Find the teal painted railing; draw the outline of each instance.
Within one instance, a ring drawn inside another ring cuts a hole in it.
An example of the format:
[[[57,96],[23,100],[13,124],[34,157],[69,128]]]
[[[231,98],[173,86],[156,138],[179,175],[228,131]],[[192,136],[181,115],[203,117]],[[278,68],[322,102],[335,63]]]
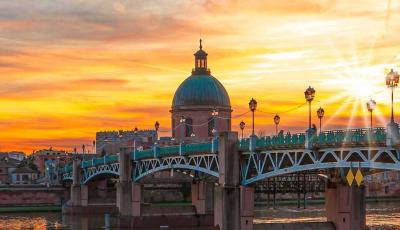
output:
[[[191,144],[184,144],[180,145],[168,146],[158,147],[158,146],[148,149],[140,151],[136,151],[136,153],[132,152],[131,154],[131,158],[136,160],[148,158],[159,157],[163,157],[171,155],[187,154],[199,152],[211,152],[212,150],[212,144],[210,143],[195,143]]]
[[[380,128],[366,129],[336,130],[334,131],[325,131],[319,134],[314,134],[312,137],[312,142],[320,146],[331,146],[347,144],[363,144],[368,142],[379,143],[385,143],[386,139],[386,132],[384,128],[378,127]],[[152,148],[130,153],[132,159],[138,160],[142,159],[158,157],[163,157],[182,154],[188,154],[200,152],[206,153],[208,152],[212,152],[212,143],[209,142],[205,143],[195,143],[160,147],[156,146]],[[256,148],[265,148],[269,149],[278,148],[303,148],[305,143],[306,137],[304,133],[294,134],[286,133],[288,134],[282,134],[258,138],[256,142]],[[117,154],[80,162],[82,168],[92,167],[97,165],[115,162],[119,160]],[[239,140],[239,149],[243,151],[248,151],[250,144],[249,138]],[[60,170],[61,174],[72,171],[72,165],[67,165]],[[217,149],[217,142],[216,140],[214,148]]]
[[[319,134],[314,134],[312,137],[312,142],[317,145],[322,146],[328,145],[357,144],[362,144],[368,142],[380,142],[384,143],[386,140],[386,132],[384,128],[378,127],[380,128],[366,129],[336,130],[332,131],[325,131]],[[282,134],[271,136],[262,137],[257,139],[256,144],[256,148],[274,148],[297,147],[301,147],[305,145],[306,136],[304,133],[296,134],[289,134]],[[245,150],[249,149],[250,143],[250,139],[246,138],[239,141],[239,147],[241,150]]]

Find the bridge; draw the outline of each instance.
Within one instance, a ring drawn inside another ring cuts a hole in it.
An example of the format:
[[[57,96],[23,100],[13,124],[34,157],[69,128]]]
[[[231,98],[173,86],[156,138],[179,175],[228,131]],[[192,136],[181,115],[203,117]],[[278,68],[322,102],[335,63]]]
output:
[[[289,133],[262,137],[253,136],[239,140],[236,132],[221,132],[209,142],[161,146],[155,145],[150,149],[140,151],[123,147],[118,155],[112,155],[81,162],[74,160],[72,165],[68,165],[59,170],[64,181],[72,180],[70,207],[87,207],[87,184],[98,177],[116,177],[119,181],[117,187],[117,206],[121,216],[141,216],[143,213],[141,200],[142,194],[141,179],[158,172],[168,170],[180,170],[189,173],[196,179],[192,185],[192,202],[197,214],[214,214],[214,225],[219,225],[220,229],[253,229],[254,185],[282,175],[290,175],[301,172],[315,171],[324,176],[328,182],[325,191],[325,199],[328,221],[333,222],[337,229],[365,229],[365,198],[363,186],[347,185],[344,179],[346,172],[360,170],[364,176],[382,170],[400,170],[399,130],[390,126],[383,128],[340,130],[326,131],[318,133],[309,130],[305,133],[293,134]],[[201,178],[214,178],[212,182]]]

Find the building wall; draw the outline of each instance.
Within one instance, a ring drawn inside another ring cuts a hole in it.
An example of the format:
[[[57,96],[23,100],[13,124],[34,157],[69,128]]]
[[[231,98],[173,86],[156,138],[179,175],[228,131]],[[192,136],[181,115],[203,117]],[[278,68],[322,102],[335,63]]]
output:
[[[193,109],[187,108],[189,109],[173,111],[172,113],[171,124],[172,129],[174,129],[173,136],[176,140],[180,140],[181,136],[186,136],[186,130],[179,126],[181,117],[183,116],[186,118],[191,118],[193,122],[193,132],[195,135],[194,139],[201,140],[210,139],[209,132],[208,133],[209,128],[208,123],[209,119],[212,118],[212,114],[213,108],[206,110],[199,110]],[[217,132],[227,131],[231,131],[231,111],[226,111],[228,110],[222,111],[220,109],[218,117],[222,117],[216,119],[217,128],[216,126]]]
[[[146,147],[152,145],[155,140],[157,135],[155,130],[136,130],[138,131],[130,130],[126,131],[120,130],[122,131],[104,131],[96,133],[96,153],[100,155],[103,151],[107,154],[114,154],[119,153],[121,147],[133,147],[135,140],[136,144],[136,147],[141,146]]]
[[[31,184],[35,183],[38,177],[39,176],[35,173],[13,173],[11,177],[12,178],[11,180],[13,184]]]
[[[71,157],[66,152],[62,151],[45,151],[41,152],[37,151],[39,152],[34,153],[33,158],[34,156],[34,164],[37,166],[41,176],[44,176],[45,174],[45,161],[50,160],[61,161],[65,161],[69,158]]]

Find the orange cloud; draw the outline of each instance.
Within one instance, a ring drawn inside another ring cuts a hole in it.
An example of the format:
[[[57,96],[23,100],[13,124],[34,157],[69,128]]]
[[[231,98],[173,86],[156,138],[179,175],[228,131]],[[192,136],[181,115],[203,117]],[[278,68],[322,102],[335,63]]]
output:
[[[307,126],[307,108],[304,104],[304,89],[310,85],[316,87],[317,93],[313,106],[313,123],[319,123],[314,112],[320,106],[325,108],[324,129],[367,127],[369,114],[365,110],[365,103],[371,96],[379,103],[374,115],[375,125],[385,126],[389,112],[390,98],[384,83],[385,69],[399,66],[399,15],[392,13],[400,10],[400,3],[368,0],[362,3],[358,2],[321,0],[304,0],[271,2],[259,1],[246,2],[240,1],[171,2],[160,1],[122,2],[105,1],[87,2],[64,0],[39,4],[31,1],[15,2],[0,2],[0,74],[0,150],[23,150],[29,152],[43,147],[68,148],[90,142],[95,136],[95,131],[113,129],[152,128],[156,119],[160,122],[163,135],[169,135],[171,102],[175,90],[190,73],[193,66],[193,53],[197,50],[199,37],[203,37],[205,50],[210,54],[208,62],[212,72],[225,86],[231,98],[233,112],[232,128],[237,131],[240,120],[250,124],[250,114],[240,115],[246,113],[248,100],[253,97],[259,101],[259,109],[256,113],[256,130],[269,134],[276,132],[272,118],[276,112],[281,115],[280,128],[292,132],[303,132]],[[400,98],[396,91],[395,106],[399,106]]]

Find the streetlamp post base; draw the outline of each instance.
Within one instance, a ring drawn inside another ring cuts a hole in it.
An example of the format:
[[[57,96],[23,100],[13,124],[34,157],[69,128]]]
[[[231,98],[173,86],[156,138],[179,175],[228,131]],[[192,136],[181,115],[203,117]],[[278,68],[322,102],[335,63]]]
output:
[[[315,130],[311,128],[310,128],[306,130],[305,135],[306,133],[305,144],[305,148],[308,149],[312,149],[313,147],[315,137],[314,139],[314,137],[316,133],[316,130]]]
[[[256,149],[257,136],[255,135],[251,135],[250,137],[250,141],[249,150],[252,152],[254,152]]]
[[[386,144],[389,148],[391,146],[395,146],[399,144],[399,124],[396,123],[392,121],[389,124],[388,122],[387,129]]]

